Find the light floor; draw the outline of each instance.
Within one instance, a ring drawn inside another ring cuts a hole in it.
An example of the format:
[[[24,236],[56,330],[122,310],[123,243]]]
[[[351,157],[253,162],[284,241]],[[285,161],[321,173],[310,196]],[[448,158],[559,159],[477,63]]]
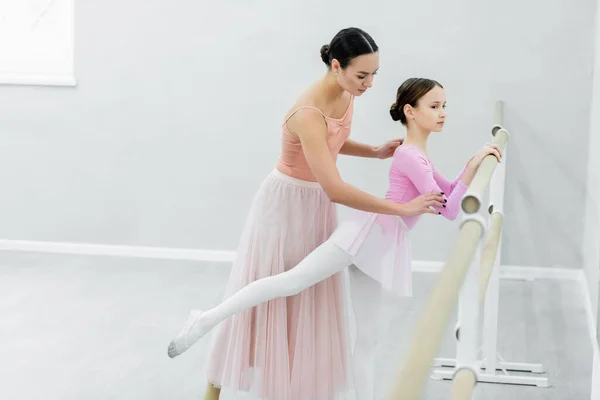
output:
[[[226,264],[140,259],[0,252],[0,399],[7,400],[159,400],[199,399],[204,389],[204,362],[210,339],[205,338],[186,354],[173,360],[166,356],[167,345],[182,323],[190,307],[208,307],[220,300],[229,270]],[[538,399],[589,400],[592,352],[580,288],[574,281],[501,281],[499,351],[509,361],[543,363],[552,387],[544,388],[488,384],[478,384],[473,399],[532,400]],[[434,274],[416,273],[414,285],[415,296],[403,303],[404,320],[403,335],[396,340],[403,352],[423,304],[436,279]],[[449,400],[451,382],[429,380],[423,399]],[[440,352],[441,357],[454,357],[455,345],[449,330]],[[399,362],[382,358],[377,366],[383,374]],[[235,399],[252,399],[246,395]]]

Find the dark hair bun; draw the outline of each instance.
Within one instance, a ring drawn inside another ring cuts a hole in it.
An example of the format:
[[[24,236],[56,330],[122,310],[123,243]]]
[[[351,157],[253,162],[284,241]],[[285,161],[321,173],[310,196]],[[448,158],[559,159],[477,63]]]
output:
[[[329,57],[330,55],[330,46],[327,44],[326,44],[321,47],[320,52],[321,58],[323,62],[327,65],[331,64],[330,63]]]
[[[353,59],[362,55],[376,53],[379,48],[370,35],[361,28],[351,27],[340,30],[331,40],[328,44],[322,46],[320,50],[321,58],[329,70],[333,59],[337,60],[341,69],[346,69]]]
[[[394,121],[397,121],[401,119],[401,114],[400,109],[399,111],[396,103],[393,103],[390,109],[390,113],[391,117]]]

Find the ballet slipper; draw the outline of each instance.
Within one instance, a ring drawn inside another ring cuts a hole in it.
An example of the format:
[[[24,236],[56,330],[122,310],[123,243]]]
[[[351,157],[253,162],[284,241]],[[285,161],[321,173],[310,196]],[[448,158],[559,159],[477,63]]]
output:
[[[200,319],[203,313],[202,309],[190,311],[183,327],[175,338],[170,343],[168,347],[168,354],[170,358],[173,358],[180,355],[186,351],[195,343],[206,334],[206,330],[202,323],[200,323]]]

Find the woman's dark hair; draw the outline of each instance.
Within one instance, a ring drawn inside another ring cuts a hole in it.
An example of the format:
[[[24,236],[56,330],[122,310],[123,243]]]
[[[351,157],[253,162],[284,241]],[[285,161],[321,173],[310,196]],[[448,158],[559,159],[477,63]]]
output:
[[[403,125],[407,125],[406,117],[404,110],[405,105],[408,104],[413,107],[416,107],[418,100],[431,90],[437,86],[444,88],[441,84],[434,80],[423,78],[410,78],[403,82],[401,86],[397,89],[396,102],[391,105],[390,110],[390,114],[393,120],[396,121],[400,120]]]
[[[320,50],[321,58],[329,68],[333,59],[338,60],[342,69],[345,69],[353,59],[361,55],[374,53],[378,51],[378,46],[370,35],[361,29],[355,27],[351,27],[339,31],[334,37],[329,44],[323,45]]]

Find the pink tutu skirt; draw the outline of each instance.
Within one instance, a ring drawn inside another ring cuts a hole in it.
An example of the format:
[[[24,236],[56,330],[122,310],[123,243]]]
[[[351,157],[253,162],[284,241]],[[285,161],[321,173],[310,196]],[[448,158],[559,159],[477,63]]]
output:
[[[339,225],[330,239],[352,256],[354,265],[366,274],[381,283],[383,288],[400,296],[412,296],[412,263],[410,237],[410,230],[403,219],[398,216],[372,213],[360,211],[353,211],[352,216],[347,220]]]
[[[319,400],[350,399],[352,384],[350,362],[351,339],[348,335],[351,315],[350,311],[347,270],[334,275],[294,296],[276,299],[239,313],[226,320],[216,329],[208,364],[208,381],[228,391],[250,392],[261,400]],[[316,248],[327,240],[336,227],[336,210],[319,184],[295,179],[275,170],[264,181],[253,202],[241,239],[226,290],[225,298],[255,280],[281,273],[294,267]]]

